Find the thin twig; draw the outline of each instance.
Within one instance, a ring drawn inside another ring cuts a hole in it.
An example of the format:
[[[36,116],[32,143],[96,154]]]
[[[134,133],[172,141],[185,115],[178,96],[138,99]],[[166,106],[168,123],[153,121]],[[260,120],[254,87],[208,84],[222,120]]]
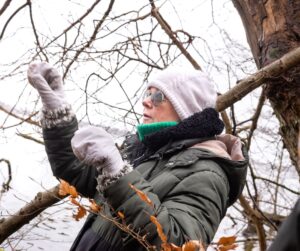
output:
[[[170,26],[161,15],[159,12],[159,10],[155,5],[154,1],[152,0],[150,0],[150,3],[152,7],[151,12],[152,16],[156,18],[161,27],[166,33],[172,41],[178,48],[181,52],[188,60],[193,66],[195,69],[200,70],[201,70],[201,68],[199,64],[196,61],[190,54],[183,46],[181,42],[176,38]]]
[[[14,117],[21,120],[20,124],[24,122],[40,127],[40,126],[39,122],[32,120],[32,116],[33,117],[39,112],[35,112],[29,116],[25,118],[13,112],[13,109],[11,109],[9,110],[0,104],[0,111],[2,111],[6,113],[10,116]]]
[[[40,144],[44,145],[44,142],[40,140],[26,134],[20,133],[16,133],[16,135],[22,137],[26,139],[28,139]]]
[[[300,192],[295,191],[284,185],[269,179],[268,178],[256,176],[255,179],[257,179],[261,180],[266,181],[282,188],[285,189],[290,192],[297,195],[300,195]]]
[[[251,141],[253,134],[257,127],[257,123],[261,113],[265,100],[265,95],[264,90],[262,90],[255,113],[252,118],[252,122],[251,127],[249,131],[249,134],[247,138],[247,147],[248,151],[250,149]]]
[[[14,11],[13,13],[8,19],[4,25],[2,31],[0,35],[0,41],[3,38],[5,31],[9,23],[18,12],[28,5],[28,2],[27,2],[21,6]]]
[[[96,6],[101,0],[98,0],[94,2],[91,7],[87,9],[85,13],[74,22],[73,22],[58,35],[45,45],[45,47],[47,47],[52,43],[54,42],[63,35],[67,35],[65,34],[76,25],[79,23],[81,23],[86,16],[91,13]]]
[[[102,18],[97,24],[92,35],[85,45],[79,49],[77,50],[75,55],[71,61],[66,67],[66,69],[63,75],[63,79],[65,79],[67,74],[69,71],[73,63],[77,60],[79,56],[85,49],[89,48],[94,41],[95,41],[97,34],[99,30],[111,11],[115,0],[111,0],[109,5],[108,8],[104,14]]]
[[[40,43],[39,39],[35,25],[33,17],[32,9],[32,5],[31,0],[27,0],[27,1],[29,8],[30,19],[34,34],[36,40],[37,46],[38,47],[45,58],[48,63],[49,61],[49,60]]]
[[[8,172],[8,178],[7,182],[3,182],[2,187],[2,191],[0,192],[5,192],[9,190],[10,186],[10,183],[12,179],[12,174],[10,161],[6,159],[0,159],[0,162],[5,162],[7,164]]]

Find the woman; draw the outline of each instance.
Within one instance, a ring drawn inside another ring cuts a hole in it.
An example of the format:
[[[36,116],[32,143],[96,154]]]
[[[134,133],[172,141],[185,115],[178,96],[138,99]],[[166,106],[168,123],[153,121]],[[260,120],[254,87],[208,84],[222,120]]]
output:
[[[213,85],[204,74],[196,70],[186,71],[176,71],[164,70],[148,83],[143,103],[144,109],[143,124],[137,126],[137,134],[126,137],[121,156],[109,134],[102,129],[94,127],[86,127],[78,130],[76,118],[69,105],[65,101],[61,78],[57,71],[46,63],[34,63],[29,66],[28,75],[29,82],[37,89],[43,102],[42,117],[41,121],[46,150],[54,175],[69,182],[83,195],[95,199],[97,203],[104,205],[105,214],[114,216],[120,210],[125,216],[126,225],[131,225],[142,236],[146,235],[147,241],[159,249],[161,242],[156,230],[156,226],[150,221],[150,215],[155,215],[162,226],[169,242],[180,246],[189,240],[201,240],[205,245],[210,243],[228,207],[233,204],[241,193],[244,185],[248,158],[245,150],[238,138],[228,135],[219,135],[225,127],[214,108],[217,95]],[[145,250],[142,246],[127,233],[120,230],[115,225],[99,216],[91,213],[70,250]],[[129,187],[129,183],[145,193],[153,203],[152,207],[140,199],[134,190]]]

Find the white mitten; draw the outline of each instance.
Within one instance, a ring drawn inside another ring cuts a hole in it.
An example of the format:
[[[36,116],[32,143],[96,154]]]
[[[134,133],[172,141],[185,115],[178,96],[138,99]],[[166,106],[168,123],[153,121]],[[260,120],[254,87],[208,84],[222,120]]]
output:
[[[83,128],[76,131],[71,141],[72,148],[74,153],[78,159],[84,162],[85,164],[95,166],[100,171],[104,174],[115,175],[121,171],[125,165],[117,148],[110,134],[105,131],[104,129],[92,126],[88,126]]]
[[[60,109],[67,105],[64,94],[62,80],[61,76],[58,71],[49,64],[45,62],[38,63],[36,62],[30,64],[27,73],[28,79],[30,84],[38,91],[42,101],[45,110],[53,110]]]

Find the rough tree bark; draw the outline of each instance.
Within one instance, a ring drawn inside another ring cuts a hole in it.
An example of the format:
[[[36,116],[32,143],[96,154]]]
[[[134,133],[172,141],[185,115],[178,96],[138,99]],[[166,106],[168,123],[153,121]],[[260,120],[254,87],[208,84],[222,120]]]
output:
[[[285,54],[295,48],[300,47],[300,0],[233,0],[232,1],[239,13],[243,22],[247,36],[248,42],[251,48],[256,64],[259,69],[267,65]],[[300,167],[297,163],[297,145],[299,136],[300,120],[300,65],[277,77],[270,76],[270,80],[264,85],[266,95],[269,100],[280,123],[280,133],[286,148],[290,152],[290,157],[297,170],[300,178]]]

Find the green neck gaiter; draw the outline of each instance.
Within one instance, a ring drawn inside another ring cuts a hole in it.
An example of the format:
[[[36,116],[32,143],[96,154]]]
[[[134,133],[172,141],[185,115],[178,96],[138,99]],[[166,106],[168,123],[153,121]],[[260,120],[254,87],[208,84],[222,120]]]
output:
[[[137,125],[137,130],[139,137],[140,141],[143,141],[145,136],[149,134],[153,133],[165,128],[177,125],[179,123],[174,121],[169,121],[167,122],[159,122],[147,124],[141,124]]]

